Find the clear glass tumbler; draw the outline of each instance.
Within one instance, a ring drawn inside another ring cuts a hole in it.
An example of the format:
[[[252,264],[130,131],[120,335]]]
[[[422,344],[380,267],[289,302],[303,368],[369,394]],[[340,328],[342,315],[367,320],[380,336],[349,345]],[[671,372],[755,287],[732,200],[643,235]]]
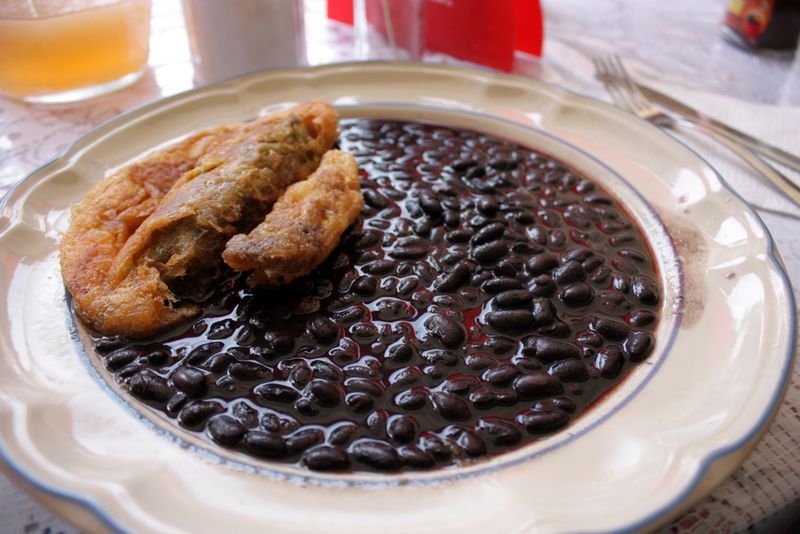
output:
[[[28,101],[49,103],[74,101],[99,95],[129,85],[138,79],[146,67],[149,49],[150,0],[5,0],[0,3],[0,93]]]

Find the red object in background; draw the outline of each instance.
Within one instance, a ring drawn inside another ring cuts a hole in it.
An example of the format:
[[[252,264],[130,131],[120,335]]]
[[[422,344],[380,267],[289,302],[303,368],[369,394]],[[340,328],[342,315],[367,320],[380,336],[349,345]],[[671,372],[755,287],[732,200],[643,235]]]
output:
[[[350,25],[354,25],[354,8],[352,0],[327,0],[327,14],[328,18]]]
[[[425,30],[423,49],[432,52],[442,52],[457,58],[506,71],[512,71],[515,51],[541,56],[543,37],[543,17],[539,0],[494,0],[490,2],[483,0],[425,0],[423,11]],[[327,9],[329,18],[353,25],[353,0],[328,0]],[[395,30],[396,41],[402,46],[407,42],[408,30],[398,26]],[[370,24],[385,33],[385,29],[382,20],[371,20]]]

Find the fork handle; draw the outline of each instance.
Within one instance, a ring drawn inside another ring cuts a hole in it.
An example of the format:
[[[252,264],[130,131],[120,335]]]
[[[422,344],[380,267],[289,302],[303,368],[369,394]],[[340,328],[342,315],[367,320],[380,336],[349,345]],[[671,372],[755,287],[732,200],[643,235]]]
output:
[[[735,153],[748,163],[757,172],[772,183],[780,192],[794,203],[800,207],[800,187],[792,180],[760,158],[749,149],[734,141],[725,135],[701,123],[673,117],[672,124],[695,128],[709,136]]]

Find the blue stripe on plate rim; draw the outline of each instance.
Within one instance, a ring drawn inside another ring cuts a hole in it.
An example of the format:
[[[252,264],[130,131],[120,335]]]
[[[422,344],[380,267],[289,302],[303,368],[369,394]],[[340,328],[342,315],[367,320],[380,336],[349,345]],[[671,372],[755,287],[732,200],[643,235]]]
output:
[[[614,532],[634,532],[656,523],[680,506],[696,489],[705,475],[716,461],[739,449],[755,438],[776,410],[790,379],[789,371],[795,358],[797,329],[796,304],[790,280],[778,256],[774,240],[767,227],[759,215],[736,190],[732,188],[713,166],[685,142],[668,134],[655,125],[648,123],[656,136],[663,136],[679,144],[710,168],[725,189],[741,202],[763,231],[767,240],[767,256],[782,280],[789,304],[790,346],[785,354],[782,370],[783,379],[774,392],[763,413],[750,430],[729,446],[713,450],[701,461],[695,476],[679,494],[670,502],[630,525],[614,530]],[[608,103],[551,83],[527,78],[517,75],[498,73],[484,67],[469,67],[408,62],[378,61],[334,63],[310,67],[276,67],[247,73],[150,102],[134,108],[92,129],[60,151],[57,155],[27,175],[10,189],[0,201],[0,213],[3,213],[12,196],[32,184],[31,178],[69,153],[79,142],[93,133],[119,122],[125,122],[129,116],[150,108],[154,108],[167,102],[216,88],[227,83],[282,70],[311,72],[331,69],[370,66],[404,65],[419,68],[460,72],[466,75],[479,74],[493,78],[514,80],[521,83],[541,85],[579,100],[586,100],[616,112],[622,110]],[[124,527],[93,498],[63,489],[41,480],[24,469],[9,454],[4,444],[0,439],[0,460],[21,480],[36,490],[78,505],[92,513],[114,532],[127,532]],[[525,128],[534,129],[528,126],[515,124]],[[586,152],[576,147],[572,147],[581,152]],[[547,132],[540,132],[551,137]]]

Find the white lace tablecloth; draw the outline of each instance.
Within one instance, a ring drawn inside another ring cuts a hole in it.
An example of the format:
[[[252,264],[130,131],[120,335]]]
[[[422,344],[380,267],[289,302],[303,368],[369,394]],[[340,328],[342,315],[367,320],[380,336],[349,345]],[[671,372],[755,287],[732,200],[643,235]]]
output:
[[[800,55],[757,55],[735,48],[719,37],[719,25],[726,4],[725,0],[659,2],[631,0],[543,0],[546,28],[545,57],[541,63],[521,63],[518,72],[607,100],[600,86],[593,79],[591,56],[614,52],[622,55],[635,75],[723,120],[798,154],[800,147]],[[0,97],[0,194],[5,193],[13,184],[58,153],[67,144],[95,126],[137,105],[193,87],[193,71],[179,0],[154,0],[150,67],[143,79],[125,90],[87,102],[55,107],[29,105]],[[664,532],[797,532],[800,524],[800,371],[796,365],[788,391],[772,426],[735,474],[685,515],[664,528]],[[800,211],[733,157],[702,138],[688,135],[683,138],[711,162],[734,187],[754,204],[772,233],[795,288],[795,296],[800,299]],[[76,530],[52,515],[0,473],[0,533],[72,533]],[[323,0],[306,0],[306,28],[310,64],[353,59],[353,29],[325,21]]]

